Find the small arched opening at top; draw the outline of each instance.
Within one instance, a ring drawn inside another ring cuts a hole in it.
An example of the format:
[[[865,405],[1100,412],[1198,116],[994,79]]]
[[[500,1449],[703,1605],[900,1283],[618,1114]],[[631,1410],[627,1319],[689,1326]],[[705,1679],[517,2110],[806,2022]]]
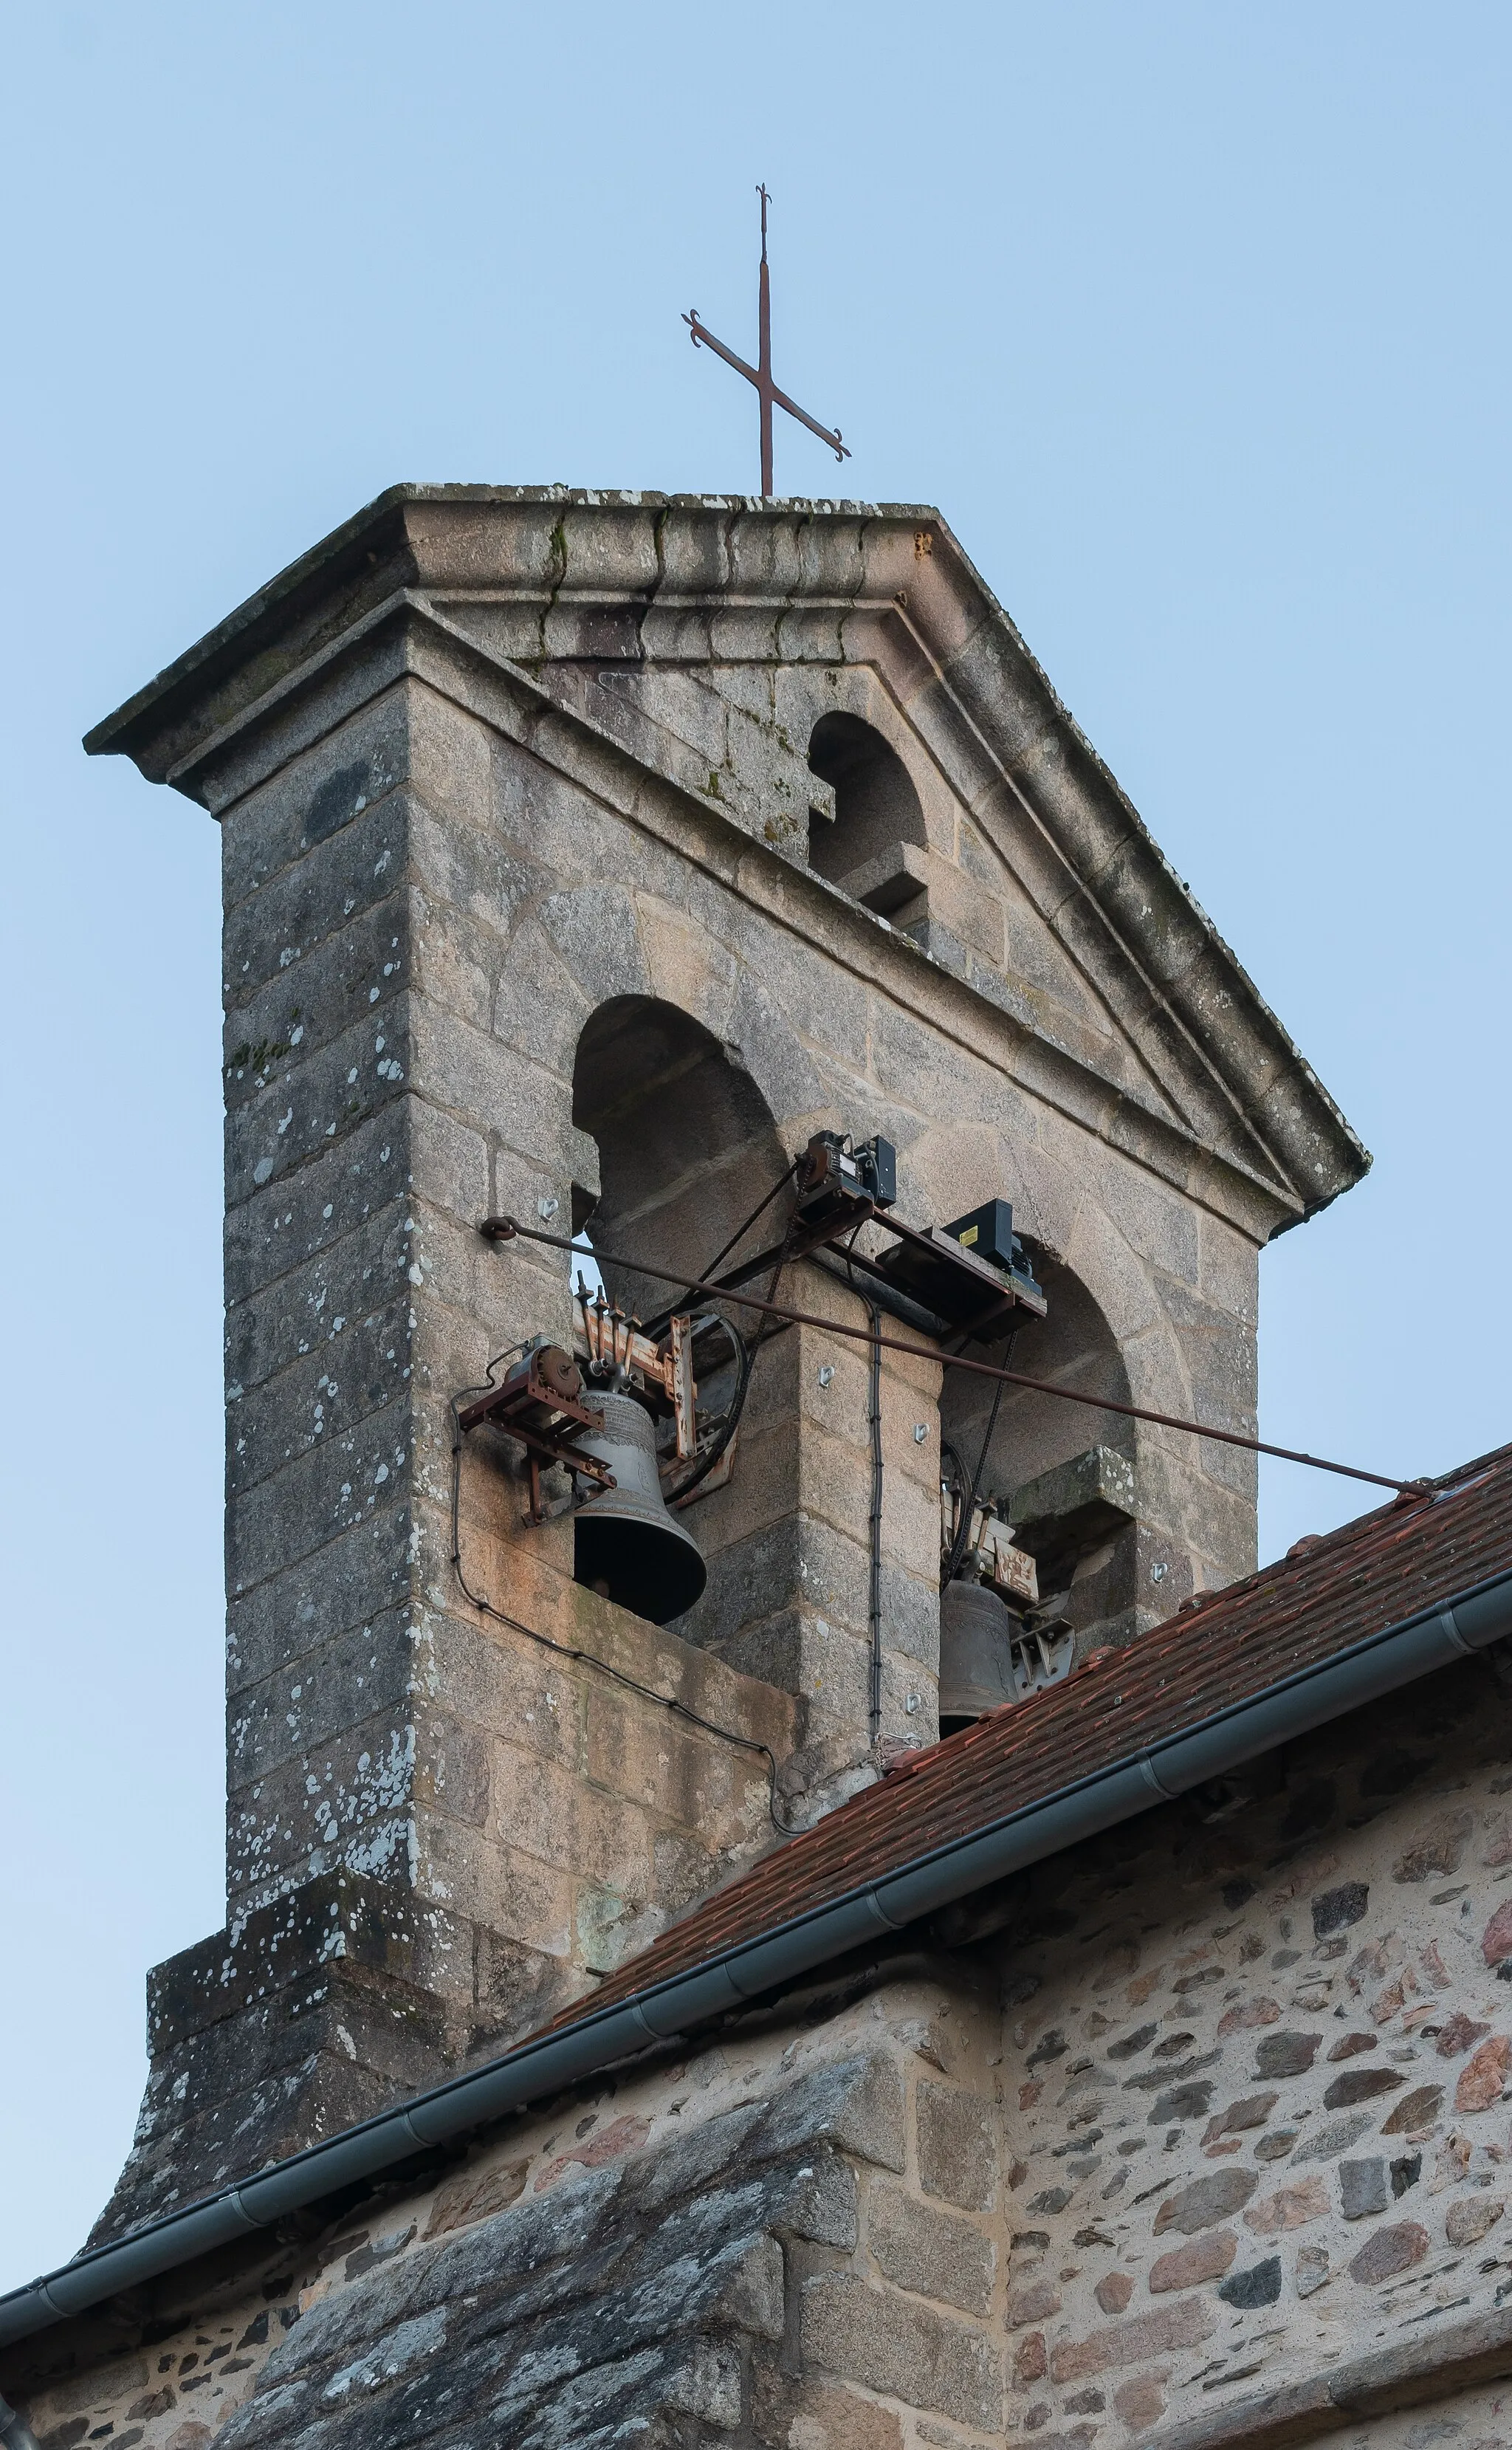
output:
[[[919,794],[903,760],[876,729],[857,716],[838,711],[825,714],[815,726],[808,748],[808,768],[835,790],[834,821],[816,815],[810,822],[809,863],[816,871],[884,915],[898,914],[924,897],[926,829]]]

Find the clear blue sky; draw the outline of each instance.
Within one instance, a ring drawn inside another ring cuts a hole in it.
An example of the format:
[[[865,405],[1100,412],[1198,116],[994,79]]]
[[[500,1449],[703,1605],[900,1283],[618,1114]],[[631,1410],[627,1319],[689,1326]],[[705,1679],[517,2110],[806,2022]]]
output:
[[[678,313],[692,302],[733,345],[754,338],[754,184],[771,186],[779,376],[854,442],[853,492],[940,505],[1159,838],[1377,1156],[1367,1184],[1264,1260],[1263,1429],[1397,1472],[1439,1469],[1512,1435],[1505,1276],[1507,891],[1509,10],[1477,4],[1019,5],[509,6],[64,0],[4,11],[5,649],[7,1318],[4,1874],[0,1898],[0,2286],[72,2252],[114,2179],[140,2097],[144,1970],[222,1920],[217,837],[207,817],[119,765],[85,762],[79,734],[280,566],[397,477],[734,489],[755,482],[746,389],[688,343]],[[1347,1485],[1268,1472],[1262,1553],[1358,1509]],[[780,433],[778,488],[824,494],[836,473],[820,443]]]

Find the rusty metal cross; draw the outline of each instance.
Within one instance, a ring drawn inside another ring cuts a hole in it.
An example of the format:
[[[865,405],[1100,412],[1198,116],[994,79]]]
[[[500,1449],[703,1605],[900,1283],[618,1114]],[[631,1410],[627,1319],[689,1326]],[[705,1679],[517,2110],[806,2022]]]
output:
[[[696,307],[681,319],[689,326],[692,342],[709,347],[757,389],[760,406],[761,490],[764,499],[773,495],[773,405],[781,407],[833,449],[838,462],[851,456],[839,430],[826,430],[773,383],[771,367],[770,292],[766,246],[768,191],[760,185],[762,246],[759,280],[759,362],[753,369],[715,337],[700,320]]]

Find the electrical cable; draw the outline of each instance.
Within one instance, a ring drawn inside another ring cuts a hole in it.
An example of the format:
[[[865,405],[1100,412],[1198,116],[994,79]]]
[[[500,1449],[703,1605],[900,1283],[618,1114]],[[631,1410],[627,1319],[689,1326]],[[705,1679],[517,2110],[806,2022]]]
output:
[[[680,1504],[710,1473],[730,1444],[738,1429],[747,1394],[756,1353],[766,1338],[764,1321],[748,1342],[727,1322],[724,1322],[744,1355],[744,1366],[731,1405],[715,1444],[688,1478],[666,1495],[669,1507]],[[771,1302],[786,1260],[797,1211],[788,1221],[767,1289],[767,1304]],[[709,1266],[717,1266],[719,1258],[727,1255],[761,1213],[760,1207]],[[761,1204],[764,1209],[782,1187],[781,1181]]]
[[[726,1328],[737,1354],[737,1385],[724,1421],[712,1446],[685,1481],[665,1494],[669,1507],[677,1506],[708,1476],[727,1449],[739,1426],[753,1365],[754,1350],[727,1320],[719,1317],[719,1324]]]
[[[958,1494],[964,1490],[966,1483],[966,1474],[962,1458],[955,1446],[942,1437],[940,1445],[941,1477],[944,1478],[943,1467],[947,1459],[954,1468]]]
[[[765,1195],[751,1214],[706,1266],[704,1275],[706,1279],[712,1277],[714,1270],[730,1254],[785,1185],[795,1179],[802,1159],[793,1162]],[[683,1302],[702,1287],[696,1282],[687,1288],[685,1293],[665,1307],[648,1326],[646,1332],[653,1335],[683,1307]]]
[[[772,1825],[783,1836],[794,1834],[794,1825],[782,1820],[776,1809],[778,1763],[771,1747],[759,1740],[742,1736],[703,1716],[674,1696],[667,1695],[579,1646],[560,1643],[497,1607],[469,1584],[463,1565],[460,1543],[460,1483],[464,1434],[460,1429],[459,1409],[466,1395],[487,1390],[469,1389],[453,1397],[451,1407],[453,1425],[451,1510],[452,1535],[451,1562],[458,1585],[467,1601],[483,1614],[565,1660],[595,1669],[613,1682],[733,1746],[761,1755],[766,1762],[768,1778],[767,1810]]]
[[[869,1734],[874,1744],[881,1734],[882,1668],[882,1597],[881,1589],[883,1481],[883,1458],[881,1390],[882,1358],[880,1339],[881,1312],[875,1301],[867,1300],[868,1317],[873,1332],[870,1348],[868,1420],[871,1447],[871,1500],[869,1517],[869,1574],[868,1596],[869,1672]]]
[[[1419,1497],[1428,1492],[1431,1483],[1385,1475],[1282,1447],[1272,1443],[1104,1396],[1094,1396],[961,1354],[941,1354],[936,1348],[882,1335],[876,1340],[889,1350],[1030,1390],[1095,1410],[1108,1411],[1249,1451],[1284,1460],[1389,1489],[1402,1496]],[[871,1328],[855,1328],[718,1285],[696,1282],[686,1289],[688,1293],[702,1293],[746,1307],[790,1325],[808,1325],[854,1341],[871,1341]],[[491,1241],[525,1237],[591,1257],[596,1254],[569,1239],[523,1225],[507,1215],[485,1218],[477,1229]],[[680,1279],[669,1272],[606,1253],[611,1263],[671,1283]]]
[[[943,1355],[924,1345],[881,1333],[879,1309],[850,1281],[868,1307],[868,1324],[863,1330],[778,1304],[773,1299],[791,1240],[795,1211],[784,1238],[765,1299],[698,1278],[686,1285],[678,1302],[701,1293],[756,1312],[762,1320],[806,1326],[869,1345],[877,1371],[882,1348],[939,1362],[996,1381],[997,1391],[962,1522],[968,1526],[1004,1388],[1011,1384],[1057,1398],[1392,1489],[1402,1498],[1425,1494],[1428,1484],[1397,1479],[1107,1397],[1092,1396],[960,1353]],[[767,1817],[781,1836],[792,1835],[794,1825],[780,1819],[776,1807],[778,1764],[770,1746],[724,1727],[578,1646],[561,1643],[499,1609],[467,1584],[460,1551],[460,1482],[462,1437],[457,1412],[465,1395],[489,1390],[467,1390],[453,1399],[452,1562],[462,1593],[477,1610],[560,1657],[596,1669],[617,1683],[736,1747],[762,1755],[768,1767]],[[525,1238],[673,1284],[682,1281],[672,1272],[607,1253],[503,1215],[485,1219],[479,1229],[489,1240]],[[762,1340],[761,1328],[749,1341],[729,1330],[745,1359],[744,1373],[719,1445],[676,1496],[686,1494],[713,1466],[732,1435],[748,1389],[751,1364]],[[726,1256],[790,1176],[785,1175],[719,1255]],[[526,1348],[519,1344],[488,1364],[488,1388],[500,1362]],[[874,1672],[873,1707],[881,1711]],[[960,1474],[960,1459],[952,1448],[949,1451]]]
[[[874,1747],[881,1735],[882,1661],[881,1584],[883,1480],[881,1390],[882,1348],[880,1308],[874,1298],[856,1284],[852,1263],[853,1251],[866,1218],[861,1219],[850,1234],[841,1254],[851,1290],[865,1308],[868,1320],[868,1421],[871,1470],[868,1571],[868,1733]]]

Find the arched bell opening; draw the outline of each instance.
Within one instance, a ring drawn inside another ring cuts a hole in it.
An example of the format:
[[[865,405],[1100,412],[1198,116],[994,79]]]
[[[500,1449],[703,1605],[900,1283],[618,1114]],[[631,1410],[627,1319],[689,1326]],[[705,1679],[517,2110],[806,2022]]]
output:
[[[640,1272],[639,1259],[688,1280],[716,1271],[720,1253],[790,1162],[761,1092],[715,1037],[692,1017],[663,1000],[638,996],[611,999],[593,1013],[578,1040],[573,1075],[572,1122],[597,1143],[599,1179],[595,1196],[574,1191],[574,1224],[595,1247],[606,1295],[626,1314],[658,1326],[674,1308],[710,1322],[721,1307],[697,1294],[679,1304],[680,1286]],[[766,1477],[746,1469],[748,1451],[770,1424],[778,1375],[766,1356],[754,1359],[754,1315],[726,1304],[728,1327],[705,1324],[694,1347],[700,1433],[736,1418],[734,1432],[703,1478],[688,1488],[706,1453],[679,1468],[634,1398],[618,1397],[605,1422],[616,1488],[578,1508],[574,1537],[576,1578],[658,1624],[676,1620],[688,1639],[708,1640],[758,1602],[731,1569]],[[781,1192],[732,1257],[753,1254],[787,1222]]]
[[[813,729],[808,750],[809,768],[835,790],[834,821],[814,818],[809,828],[809,864],[818,872],[900,926],[912,926],[927,917],[926,827],[919,794],[903,761],[878,730],[856,715],[837,711],[823,716]]]
[[[942,1474],[959,1488],[974,1492],[1012,1532],[1013,1546],[1033,1557],[1037,1599],[1008,1589],[999,1643],[1017,1644],[1018,1681],[1000,1662],[1001,1696],[995,1697],[996,1669],[988,1672],[986,1591],[942,1609],[940,1719],[958,1721],[1023,1694],[1025,1667],[1058,1660],[1060,1669],[1100,1643],[1127,1640],[1135,1628],[1134,1424],[1120,1414],[1035,1390],[992,1382],[964,1371],[947,1371],[941,1404]],[[1022,1326],[1011,1343],[981,1354],[1078,1395],[1130,1401],[1129,1376],[1116,1339],[1094,1296],[1070,1268],[1046,1261],[1041,1264],[1048,1315]],[[962,1657],[953,1662],[947,1625],[957,1627]]]

